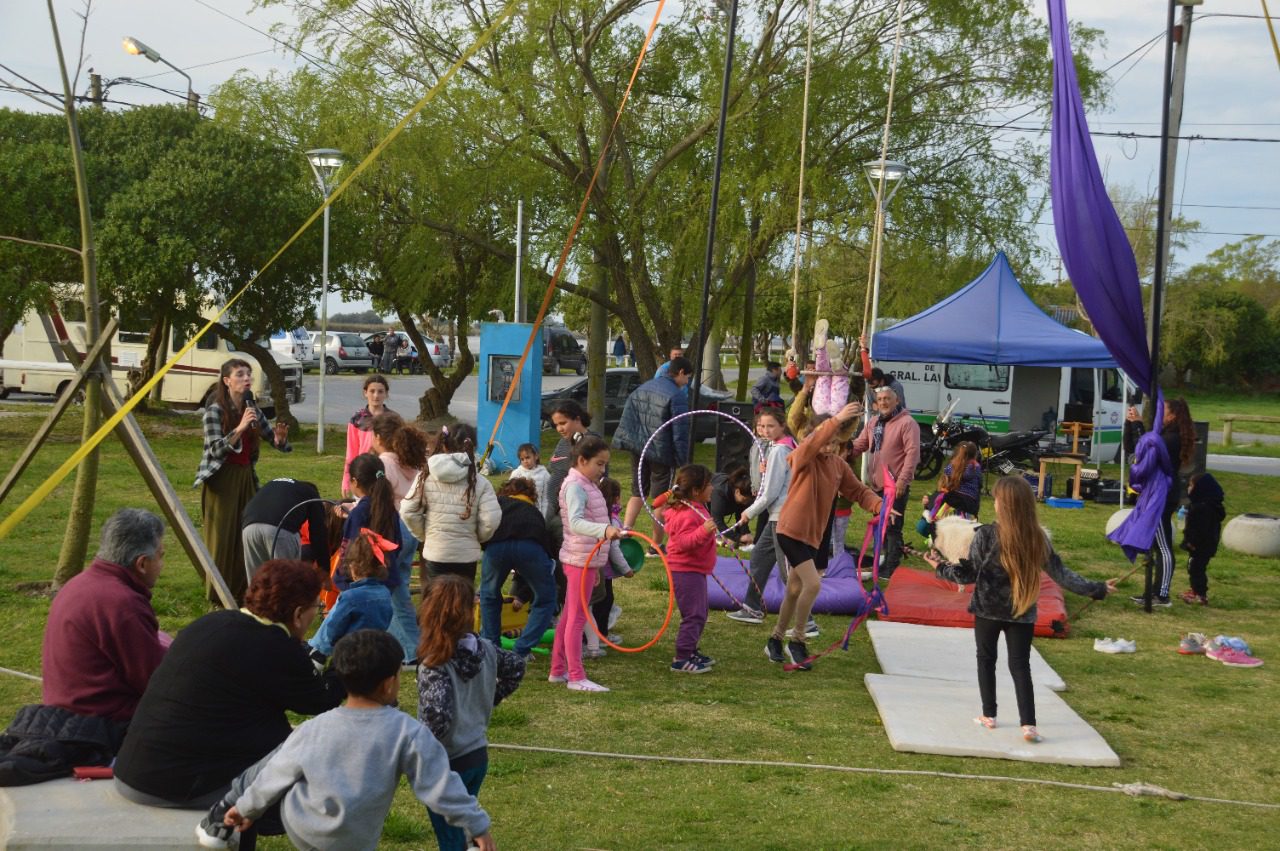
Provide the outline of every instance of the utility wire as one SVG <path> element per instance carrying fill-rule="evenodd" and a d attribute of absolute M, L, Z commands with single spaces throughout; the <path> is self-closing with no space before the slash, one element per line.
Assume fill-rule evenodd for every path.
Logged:
<path fill-rule="evenodd" d="M 241 19 L 229 14 L 204 0 L 192 0 L 197 4 L 256 32 L 288 50 L 295 53 L 312 65 L 331 74 L 337 73 L 336 67 L 321 58 L 314 56 L 275 36 L 268 32 L 258 28 Z"/>
<path fill-rule="evenodd" d="M 188 71 L 259 55 L 267 53 L 273 53 L 274 49 L 268 48 L 262 50 L 254 51 L 216 60 L 190 65 L 183 68 L 182 71 Z M 173 74 L 178 72 L 171 70 L 168 70 L 133 78 L 139 80 L 148 79 Z"/>

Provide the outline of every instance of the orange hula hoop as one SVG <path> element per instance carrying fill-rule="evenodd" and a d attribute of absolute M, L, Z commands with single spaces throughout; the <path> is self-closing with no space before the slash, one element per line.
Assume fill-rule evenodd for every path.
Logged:
<path fill-rule="evenodd" d="M 664 620 L 658 632 L 646 643 L 637 647 L 624 647 L 609 640 L 607 635 L 601 633 L 589 608 L 589 594 L 586 585 L 587 571 L 584 567 L 580 583 L 580 604 L 586 617 L 586 621 L 601 640 L 611 648 L 624 653 L 639 653 L 655 645 L 661 638 L 670 625 L 675 605 L 674 586 L 668 561 L 666 556 L 653 539 L 642 533 L 632 530 L 623 533 L 630 537 L 635 537 L 648 544 L 659 553 L 668 576 L 669 583 L 667 608 Z M 609 540 L 602 537 L 588 555 L 586 562 L 588 566 L 601 547 Z M 573 638 L 566 635 L 566 641 Z"/>

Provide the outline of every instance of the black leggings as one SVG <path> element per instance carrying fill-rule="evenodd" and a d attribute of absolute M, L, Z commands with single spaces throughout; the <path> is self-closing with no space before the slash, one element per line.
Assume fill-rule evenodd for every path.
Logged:
<path fill-rule="evenodd" d="M 1030 669 L 1030 653 L 1035 623 L 1021 623 L 988 619 L 975 615 L 974 631 L 976 648 L 977 672 L 983 715 L 992 718 L 997 716 L 995 668 L 998 656 L 998 642 L 1000 633 L 1005 632 L 1008 654 L 1008 666 L 1014 685 L 1021 725 L 1036 725 L 1034 698 Z"/>
<path fill-rule="evenodd" d="M 601 635 L 607 636 L 609 631 L 609 618 L 614 603 L 613 580 L 605 577 L 602 582 L 602 590 L 598 600 L 593 599 L 591 606 L 592 616 Z"/>

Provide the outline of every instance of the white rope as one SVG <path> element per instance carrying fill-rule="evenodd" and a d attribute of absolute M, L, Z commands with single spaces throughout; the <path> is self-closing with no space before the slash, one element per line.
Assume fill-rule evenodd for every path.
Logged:
<path fill-rule="evenodd" d="M 807 146 L 807 126 L 812 58 L 812 46 L 816 0 L 809 0 L 808 9 L 808 24 L 802 108 L 802 124 L 801 129 L 795 240 L 793 257 L 792 304 L 790 354 L 797 354 L 796 346 L 798 327 L 799 268 L 801 260 L 801 250 L 805 170 Z"/>
<path fill-rule="evenodd" d="M 38 682 L 42 682 L 42 678 L 31 674 L 2 667 L 0 667 L 0 673 L 6 674 L 19 677 Z"/>
<path fill-rule="evenodd" d="M 898 0 L 896 17 L 894 49 L 892 59 L 885 121 L 883 131 L 880 158 L 880 170 L 876 195 L 876 210 L 869 264 L 868 281 L 864 303 L 864 315 L 861 334 L 866 335 L 872 295 L 875 261 L 879 253 L 884 225 L 880 200 L 884 195 L 886 179 L 885 174 L 888 144 L 896 85 L 896 74 L 899 62 L 902 36 L 902 19 L 905 0 Z"/>
<path fill-rule="evenodd" d="M 1110 786 L 1075 783 L 1036 778 L 906 769 L 890 769 L 781 761 L 686 757 L 662 755 L 631 754 L 568 749 L 490 742 L 487 747 L 494 749 L 558 754 L 601 758 L 685 764 L 700 764 L 780 768 L 796 768 L 864 774 L 1005 782 L 1126 795 L 1133 797 L 1160 797 L 1172 800 L 1235 805 L 1280 811 L 1280 804 L 1205 797 L 1184 794 L 1140 781 L 1129 783 L 1114 783 Z"/>

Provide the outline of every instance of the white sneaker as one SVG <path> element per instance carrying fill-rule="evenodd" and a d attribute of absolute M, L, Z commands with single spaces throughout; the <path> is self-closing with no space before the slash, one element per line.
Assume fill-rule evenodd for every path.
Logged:
<path fill-rule="evenodd" d="M 1121 638 L 1114 639 L 1108 637 L 1100 639 L 1095 639 L 1094 646 L 1095 651 L 1109 654 L 1136 653 L 1136 642 L 1132 640 L 1128 640 Z"/>
<path fill-rule="evenodd" d="M 568 683 L 568 678 L 567 674 L 550 674 L 548 677 L 548 682 L 553 683 Z"/>
<path fill-rule="evenodd" d="M 737 547 L 738 551 L 745 554 L 750 553 L 754 550 L 755 544 L 745 544 Z"/>
<path fill-rule="evenodd" d="M 567 688 L 572 691 L 593 692 L 608 692 L 611 690 L 604 686 L 587 679 L 577 680 L 568 681 Z"/>

